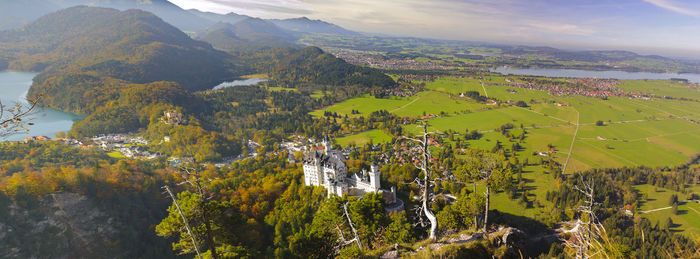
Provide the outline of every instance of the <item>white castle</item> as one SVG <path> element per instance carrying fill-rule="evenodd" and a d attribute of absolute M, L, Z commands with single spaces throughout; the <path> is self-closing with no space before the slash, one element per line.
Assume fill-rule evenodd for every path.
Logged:
<path fill-rule="evenodd" d="M 324 140 L 321 146 L 313 148 L 305 153 L 303 161 L 304 179 L 306 186 L 322 186 L 327 189 L 329 197 L 334 194 L 340 196 L 344 194 L 357 195 L 362 195 L 368 192 L 382 193 L 380 182 L 380 172 L 377 165 L 373 164 L 369 172 L 363 171 L 349 174 L 345 162 L 346 158 L 342 151 L 332 149 L 332 145 L 329 140 Z M 394 191 L 386 191 L 392 196 L 390 199 L 395 201 Z"/>

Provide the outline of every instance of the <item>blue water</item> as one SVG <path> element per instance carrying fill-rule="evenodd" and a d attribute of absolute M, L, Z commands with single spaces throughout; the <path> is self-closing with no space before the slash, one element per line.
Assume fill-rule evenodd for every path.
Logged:
<path fill-rule="evenodd" d="M 229 87 L 240 86 L 255 85 L 262 82 L 268 81 L 268 79 L 260 78 L 252 78 L 248 79 L 236 80 L 229 82 L 225 82 L 218 85 L 213 88 L 213 90 L 216 90 L 225 88 Z"/>
<path fill-rule="evenodd" d="M 4 141 L 8 140 L 12 141 L 21 140 L 29 136 L 46 136 L 54 138 L 57 133 L 70 130 L 74 122 L 82 117 L 81 116 L 48 108 L 37 108 L 35 113 L 29 116 L 29 121 L 35 125 L 29 126 L 25 126 L 31 131 L 24 133 L 10 136 L 4 139 L 0 139 L 0 141 Z M 25 97 L 32 83 L 32 79 L 38 74 L 34 73 L 12 72 L 0 72 L 0 100 L 6 106 L 13 106 L 16 104 L 27 104 Z"/>
<path fill-rule="evenodd" d="M 646 79 L 665 80 L 675 78 L 680 78 L 688 80 L 695 83 L 700 83 L 700 74 L 694 74 L 686 73 L 682 74 L 670 73 L 631 72 L 621 71 L 597 71 L 568 69 L 555 69 L 533 68 L 521 68 L 499 67 L 500 68 L 491 69 L 492 72 L 503 74 L 539 76 L 554 77 L 585 78 L 616 79 L 625 80 Z"/>

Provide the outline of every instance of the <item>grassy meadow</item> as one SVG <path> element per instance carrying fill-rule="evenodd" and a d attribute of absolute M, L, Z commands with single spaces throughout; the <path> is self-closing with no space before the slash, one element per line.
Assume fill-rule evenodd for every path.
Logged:
<path fill-rule="evenodd" d="M 455 138 L 460 138 L 465 131 L 478 130 L 482 135 L 480 139 L 464 141 L 469 147 L 490 150 L 499 142 L 510 153 L 522 161 L 527 160 L 533 162 L 549 158 L 537 153 L 550 151 L 550 146 L 554 146 L 555 152 L 547 154 L 562 165 L 568 160 L 565 174 L 593 168 L 609 168 L 629 166 L 673 166 L 686 163 L 689 158 L 700 153 L 700 125 L 690 119 L 700 120 L 700 101 L 653 98 L 649 100 L 620 97 L 610 97 L 606 99 L 577 96 L 553 96 L 546 92 L 495 85 L 505 82 L 506 77 L 492 76 L 483 79 L 441 78 L 426 84 L 426 90 L 414 96 L 405 98 L 377 99 L 371 96 L 364 96 L 348 100 L 313 112 L 313 116 L 323 116 L 324 111 L 336 112 L 342 116 L 365 116 L 374 111 L 385 110 L 402 117 L 422 118 L 427 120 L 432 130 L 456 132 Z M 502 193 L 495 194 L 493 198 L 493 208 L 506 213 L 544 219 L 555 209 L 544 199 L 547 192 L 558 188 L 559 183 L 540 166 L 526 166 L 522 176 L 527 185 L 529 204 L 525 204 Z M 664 222 L 667 217 L 671 217 L 674 223 L 674 231 L 700 235 L 700 204 L 689 203 L 678 206 L 682 214 L 670 216 L 670 209 L 642 215 L 652 220 Z M 680 97 L 689 89 L 684 84 L 657 80 L 632 80 L 623 82 L 620 87 L 628 91 L 652 92 L 657 95 Z M 351 144 L 360 145 L 372 141 L 376 143 L 389 141 L 393 137 L 378 129 L 336 139 L 338 143 L 344 146 Z M 525 137 L 520 149 L 513 153 L 510 149 L 515 142 L 495 130 L 508 122 L 515 127 L 508 132 L 516 136 L 525 131 Z M 459 94 L 467 91 L 475 91 L 504 102 L 494 105 L 479 103 L 469 98 L 460 98 Z M 653 193 L 654 199 L 664 202 L 671 192 L 667 190 Z M 530 106 L 523 108 L 504 103 L 509 100 L 523 100 Z M 642 203 L 642 210 L 658 208 L 657 201 L 650 200 Z M 417 134 L 421 130 L 415 125 L 404 125 L 404 133 Z M 652 186 L 636 186 L 639 193 L 649 193 Z M 695 93 L 691 91 L 686 98 L 696 98 Z M 351 115 L 352 110 L 357 110 L 361 114 Z M 569 103 L 569 106 L 560 106 L 556 103 Z M 596 121 L 603 121 L 603 126 L 597 126 Z M 436 116 L 423 117 L 432 114 Z"/>

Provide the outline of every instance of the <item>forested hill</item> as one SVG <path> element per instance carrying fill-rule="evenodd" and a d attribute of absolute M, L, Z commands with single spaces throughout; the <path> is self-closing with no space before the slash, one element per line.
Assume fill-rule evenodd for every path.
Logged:
<path fill-rule="evenodd" d="M 225 50 L 254 50 L 273 47 L 294 47 L 297 45 L 292 42 L 296 39 L 291 34 L 271 23 L 261 19 L 253 18 L 247 18 L 233 24 L 220 22 L 204 31 L 198 33 L 197 38 L 212 44 L 215 48 Z"/>
<path fill-rule="evenodd" d="M 330 85 L 358 85 L 368 87 L 374 86 L 385 87 L 390 87 L 395 83 L 392 79 L 380 71 L 375 69 L 352 65 L 330 54 L 323 52 L 320 48 L 314 47 L 307 47 L 302 50 L 282 58 L 280 60 L 278 64 L 270 73 L 272 77 L 282 82 L 293 83 L 312 83 Z"/>
<path fill-rule="evenodd" d="M 35 96 L 41 93 L 45 95 L 44 104 L 57 108 L 76 112 L 89 113 L 84 104 L 86 93 L 99 90 L 106 91 L 105 87 L 118 87 L 126 83 L 136 83 L 140 84 L 162 81 L 176 82 L 187 90 L 203 90 L 236 76 L 235 66 L 230 55 L 213 49 L 209 44 L 191 39 L 189 36 L 150 13 L 137 10 L 120 11 L 112 9 L 85 7 L 74 7 L 44 16 L 33 23 L 15 31 L 4 32 L 0 35 L 2 52 L 9 60 L 8 65 L 10 69 L 25 71 L 43 71 L 35 80 L 29 95 Z"/>

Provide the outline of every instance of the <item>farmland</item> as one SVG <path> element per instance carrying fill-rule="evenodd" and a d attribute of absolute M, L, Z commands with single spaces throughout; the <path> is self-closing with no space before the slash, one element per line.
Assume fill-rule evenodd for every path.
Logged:
<path fill-rule="evenodd" d="M 452 138 L 442 140 L 446 143 L 453 143 L 468 131 L 479 131 L 481 138 L 459 141 L 471 148 L 490 150 L 499 143 L 505 151 L 523 161 L 535 164 L 543 160 L 552 159 L 561 165 L 566 164 L 565 174 L 595 168 L 610 168 L 640 166 L 670 166 L 681 165 L 700 152 L 700 126 L 694 120 L 700 119 L 700 102 L 689 100 L 674 100 L 662 98 L 645 99 L 616 96 L 601 98 L 578 96 L 555 96 L 543 91 L 504 86 L 507 77 L 494 75 L 479 79 L 465 78 L 440 78 L 425 85 L 426 90 L 411 97 L 380 99 L 369 96 L 356 98 L 313 112 L 313 116 L 322 116 L 325 111 L 335 112 L 341 115 L 362 116 L 378 110 L 386 110 L 402 117 L 421 118 L 428 121 L 431 130 L 451 134 Z M 546 192 L 556 190 L 559 183 L 543 166 L 527 165 L 522 175 L 527 185 L 529 205 L 509 198 L 505 193 L 496 194 L 493 200 L 495 209 L 512 214 L 544 219 L 554 208 L 545 198 Z M 651 81 L 635 80 L 622 82 L 620 88 L 630 91 L 648 91 L 656 95 L 669 95 L 680 96 L 677 88 L 687 86 L 669 81 Z M 354 135 L 342 137 L 337 140 L 340 145 L 361 145 L 371 141 L 378 143 L 390 141 L 392 136 L 380 129 L 376 129 Z M 676 232 L 699 233 L 698 223 L 690 208 L 698 204 L 681 204 L 680 209 L 690 213 L 671 217 L 677 225 Z M 469 91 L 479 92 L 481 96 L 487 96 L 496 103 L 479 102 L 459 95 Z M 665 220 L 668 212 L 659 212 L 655 214 L 644 215 L 653 220 Z M 418 125 L 403 125 L 404 131 L 410 134 L 419 132 Z M 511 137 L 525 135 L 514 152 L 512 146 L 517 141 Z M 506 124 L 512 125 L 505 135 L 497 129 Z M 515 100 L 527 102 L 528 107 L 513 106 Z M 649 202 L 642 205 L 642 209 L 653 208 L 656 204 Z M 649 191 L 642 186 L 638 189 L 642 193 Z M 360 114 L 352 114 L 351 110 L 357 110 Z"/>
<path fill-rule="evenodd" d="M 523 128 L 526 132 L 524 148 L 517 155 L 521 157 L 531 156 L 531 152 L 544 152 L 550 144 L 557 150 L 553 155 L 558 162 L 563 163 L 570 152 L 570 148 L 577 123 L 579 128 L 571 154 L 571 166 L 566 172 L 596 168 L 645 165 L 650 166 L 675 165 L 681 164 L 700 150 L 700 125 L 687 119 L 700 117 L 700 102 L 673 100 L 657 98 L 649 100 L 613 96 L 605 99 L 579 96 L 554 96 L 542 91 L 502 86 L 493 83 L 503 82 L 504 77 L 490 76 L 480 81 L 490 84 L 483 87 L 478 79 L 440 78 L 426 85 L 427 90 L 411 97 L 403 98 L 379 99 L 369 96 L 352 99 L 314 112 L 316 116 L 322 115 L 324 110 L 357 117 L 378 110 L 386 110 L 399 116 L 419 118 L 427 114 L 435 114 L 428 121 L 432 129 L 443 132 L 450 131 L 461 133 L 467 130 L 476 130 L 486 135 L 480 139 L 467 141 L 471 147 L 490 148 L 496 140 L 507 143 L 507 139 L 499 137 L 493 130 L 509 122 L 517 129 Z M 468 91 L 484 92 L 484 87 L 490 98 L 501 100 L 535 100 L 526 108 L 500 103 L 496 105 L 486 105 L 464 97 L 460 98 L 458 94 Z M 622 83 L 626 87 L 641 90 L 666 85 L 655 81 L 647 82 L 636 80 Z M 416 132 L 417 128 L 413 125 L 404 125 L 406 132 Z M 669 81 L 662 81 L 672 86 L 679 84 Z M 352 115 L 351 110 L 358 110 L 360 114 Z M 383 137 L 375 139 L 380 141 L 390 139 Z M 596 126 L 597 121 L 602 121 L 604 125 Z M 662 93 L 666 90 L 656 89 Z"/>

